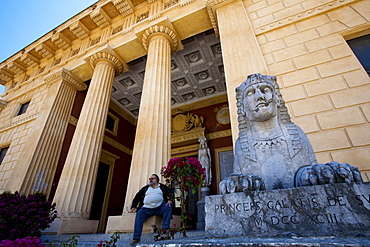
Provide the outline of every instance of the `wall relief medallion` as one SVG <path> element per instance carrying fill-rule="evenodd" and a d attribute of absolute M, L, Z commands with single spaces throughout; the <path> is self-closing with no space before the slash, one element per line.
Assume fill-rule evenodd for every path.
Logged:
<path fill-rule="evenodd" d="M 172 133 L 181 132 L 185 132 L 198 127 L 203 127 L 204 117 L 200 116 L 190 113 L 184 114 L 186 113 L 179 113 L 172 117 L 171 126 L 171 131 Z"/>
<path fill-rule="evenodd" d="M 227 107 L 223 107 L 217 111 L 216 115 L 216 119 L 218 123 L 223 124 L 228 124 L 230 123 L 230 119 L 229 108 Z"/>

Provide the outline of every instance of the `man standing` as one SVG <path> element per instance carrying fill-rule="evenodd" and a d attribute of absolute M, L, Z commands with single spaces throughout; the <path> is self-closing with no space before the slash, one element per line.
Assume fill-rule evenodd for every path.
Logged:
<path fill-rule="evenodd" d="M 170 222 L 172 214 L 172 210 L 171 191 L 166 185 L 159 183 L 159 178 L 157 174 L 152 174 L 149 179 L 149 184 L 140 189 L 140 190 L 135 196 L 133 200 L 131 208 L 131 212 L 137 211 L 135 220 L 133 240 L 129 245 L 135 245 L 140 243 L 140 239 L 144 222 L 152 216 L 156 215 L 163 217 L 162 229 L 170 229 Z"/>

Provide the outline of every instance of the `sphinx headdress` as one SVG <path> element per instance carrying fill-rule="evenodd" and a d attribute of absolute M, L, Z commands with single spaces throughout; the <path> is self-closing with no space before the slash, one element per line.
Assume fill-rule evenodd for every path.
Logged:
<path fill-rule="evenodd" d="M 247 87 L 251 85 L 263 82 L 270 84 L 272 88 L 273 88 L 279 102 L 278 109 L 278 116 L 281 122 L 286 123 L 286 122 L 290 122 L 290 117 L 286 107 L 283 98 L 276 80 L 276 76 L 264 75 L 263 75 L 259 73 L 255 73 L 257 74 L 252 74 L 248 76 L 246 80 L 238 87 L 236 89 L 236 97 L 237 101 L 238 115 L 239 124 L 240 126 L 240 122 L 239 118 L 242 117 L 244 118 L 242 113 L 243 111 L 244 103 L 243 105 L 244 97 L 244 93 Z"/>
<path fill-rule="evenodd" d="M 247 118 L 243 113 L 244 102 L 244 94 L 247 87 L 254 84 L 261 82 L 267 83 L 271 85 L 279 101 L 278 108 L 278 116 L 279 120 L 282 124 L 283 131 L 290 135 L 291 140 L 287 143 L 289 152 L 292 158 L 301 148 L 301 144 L 299 138 L 297 134 L 297 126 L 292 123 L 284 101 L 278 85 L 275 76 L 263 75 L 259 73 L 249 75 L 245 81 L 236 89 L 237 109 L 238 118 L 239 126 L 239 137 L 243 151 L 243 156 L 249 159 L 256 160 L 256 155 L 253 149 L 250 149 L 249 142 L 251 138 L 251 133 L 249 120 Z"/>

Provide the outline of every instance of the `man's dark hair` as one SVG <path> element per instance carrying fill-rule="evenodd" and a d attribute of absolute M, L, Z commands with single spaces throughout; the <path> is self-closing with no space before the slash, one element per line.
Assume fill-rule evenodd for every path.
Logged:
<path fill-rule="evenodd" d="M 158 184 L 160 180 L 158 175 L 156 174 L 152 174 L 152 176 L 155 176 L 157 180 Z"/>

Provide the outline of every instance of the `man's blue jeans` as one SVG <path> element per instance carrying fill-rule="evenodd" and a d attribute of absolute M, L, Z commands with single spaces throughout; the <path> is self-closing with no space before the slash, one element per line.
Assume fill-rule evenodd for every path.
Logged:
<path fill-rule="evenodd" d="M 137 239 L 140 240 L 142 232 L 143 225 L 146 220 L 155 215 L 163 217 L 162 228 L 166 229 L 170 228 L 170 222 L 172 214 L 172 208 L 170 204 L 168 207 L 164 201 L 160 206 L 152 209 L 150 208 L 146 208 L 142 207 L 136 214 L 133 239 Z"/>

